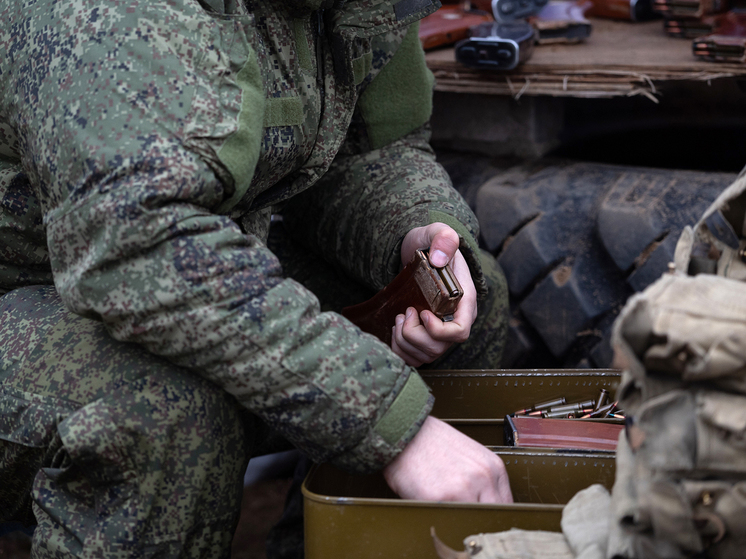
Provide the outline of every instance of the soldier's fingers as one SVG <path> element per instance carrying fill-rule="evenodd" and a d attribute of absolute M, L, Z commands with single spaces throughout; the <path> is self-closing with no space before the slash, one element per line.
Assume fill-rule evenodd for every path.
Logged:
<path fill-rule="evenodd" d="M 408 365 L 416 368 L 422 366 L 424 363 L 424 361 L 415 358 L 408 353 L 403 351 L 398 345 L 394 339 L 392 339 L 391 346 L 392 351 L 401 358 Z"/>
<path fill-rule="evenodd" d="M 508 476 L 507 471 L 503 469 L 498 480 L 498 503 L 513 503 L 514 501 L 510 485 Z"/>
<path fill-rule="evenodd" d="M 454 320 L 448 322 L 444 322 L 429 311 L 421 311 L 420 316 L 429 337 L 438 342 L 445 343 L 463 343 L 469 338 L 472 320 L 458 320 L 454 314 Z"/>
<path fill-rule="evenodd" d="M 404 315 L 397 315 L 395 325 L 392 329 L 391 349 L 398 355 L 409 365 L 414 367 L 418 367 L 431 359 L 426 355 L 409 344 L 403 337 L 402 333 L 403 325 L 405 320 Z"/>
<path fill-rule="evenodd" d="M 400 347 L 424 363 L 429 363 L 438 357 L 444 349 L 440 347 L 436 341 L 429 337 L 424 327 L 420 322 L 416 310 L 411 307 L 407 309 L 404 321 L 401 323 L 401 327 L 397 333 L 397 341 Z"/>
<path fill-rule="evenodd" d="M 431 362 L 445 352 L 451 346 L 450 341 L 443 341 L 434 339 L 419 319 L 416 310 L 410 307 L 407 311 L 406 318 L 402 325 L 401 333 L 402 339 L 397 341 L 403 346 L 418 352 L 426 356 L 424 362 Z M 430 313 L 433 319 L 439 321 L 439 319 Z"/>
<path fill-rule="evenodd" d="M 480 491 L 476 498 L 476 502 L 483 503 L 500 503 L 497 490 L 494 486 L 488 486 Z"/>
<path fill-rule="evenodd" d="M 512 503 L 513 499 L 512 492 L 510 488 L 509 479 L 504 464 L 501 459 L 499 464 L 492 464 L 492 478 L 490 483 L 482 487 L 477 498 L 478 502 L 485 503 Z"/>

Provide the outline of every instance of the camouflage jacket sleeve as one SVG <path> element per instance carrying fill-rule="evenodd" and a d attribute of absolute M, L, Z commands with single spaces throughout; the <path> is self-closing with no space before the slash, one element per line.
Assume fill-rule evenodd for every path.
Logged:
<path fill-rule="evenodd" d="M 429 412 L 433 401 L 422 380 L 384 345 L 363 334 L 334 313 L 320 313 L 315 297 L 294 281 L 282 278 L 279 262 L 258 238 L 244 234 L 232 220 L 214 212 L 230 196 L 215 154 L 220 142 L 235 132 L 241 92 L 234 78 L 251 53 L 239 18 L 211 18 L 195 2 L 147 3 L 136 13 L 111 4 L 106 15 L 86 12 L 87 25 L 79 25 L 77 11 L 51 1 L 8 3 L 0 8 L 0 18 L 20 23 L 0 29 L 0 50 L 7 54 L 0 64 L 0 112 L 19 133 L 21 160 L 42 206 L 55 285 L 67 306 L 79 314 L 102 320 L 116 339 L 141 344 L 155 354 L 194 371 L 217 383 L 312 457 L 361 471 L 385 466 L 407 444 Z"/>
<path fill-rule="evenodd" d="M 446 172 L 437 161 L 429 142 L 430 132 L 428 123 L 431 111 L 432 76 L 426 65 L 417 34 L 418 26 L 413 24 L 391 61 L 376 76 L 361 95 L 353 122 L 343 147 L 331 168 L 316 186 L 293 199 L 283 210 L 286 224 L 295 237 L 355 278 L 375 289 L 380 289 L 392 280 L 400 268 L 400 249 L 403 238 L 411 228 L 445 221 L 461 236 L 461 249 L 470 266 L 479 293 L 484 289 L 477 244 L 478 226 L 476 217 L 461 196 L 455 191 Z M 386 37 L 380 37 L 381 49 L 386 47 Z"/>

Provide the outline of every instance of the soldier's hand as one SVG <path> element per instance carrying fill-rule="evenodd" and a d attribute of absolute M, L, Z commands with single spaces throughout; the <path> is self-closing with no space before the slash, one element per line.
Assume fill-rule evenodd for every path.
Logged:
<path fill-rule="evenodd" d="M 427 309 L 418 314 L 414 308 L 408 308 L 405 315 L 397 315 L 393 331 L 391 346 L 393 351 L 408 364 L 415 367 L 432 362 L 445 352 L 452 344 L 466 341 L 470 333 L 470 329 L 477 316 L 477 303 L 476 290 L 467 264 L 459 250 L 459 236 L 453 229 L 442 223 L 434 223 L 427 226 L 411 229 L 402 242 L 401 257 L 403 266 L 409 262 L 417 249 L 429 248 L 429 261 L 433 266 L 442 267 L 449 263 L 464 292 L 463 296 L 454 314 L 454 321 L 444 322 Z"/>
<path fill-rule="evenodd" d="M 424 500 L 493 503 L 512 503 L 513 499 L 505 466 L 499 457 L 482 445 L 443 422 L 428 416 L 419 432 L 401 454 L 383 470 L 384 476 L 389 486 L 402 498 Z"/>

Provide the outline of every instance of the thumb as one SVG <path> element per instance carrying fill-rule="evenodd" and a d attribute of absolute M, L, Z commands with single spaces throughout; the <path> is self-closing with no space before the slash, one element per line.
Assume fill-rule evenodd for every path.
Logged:
<path fill-rule="evenodd" d="M 401 249 L 402 264 L 406 265 L 411 259 L 417 249 L 430 249 L 430 263 L 434 266 L 443 268 L 454 256 L 459 247 L 459 236 L 454 230 L 444 223 L 437 222 L 429 225 L 415 228 L 409 231 L 403 241 Z"/>

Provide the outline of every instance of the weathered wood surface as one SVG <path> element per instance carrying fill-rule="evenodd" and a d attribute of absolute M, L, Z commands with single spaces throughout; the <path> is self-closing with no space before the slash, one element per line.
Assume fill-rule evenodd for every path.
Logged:
<path fill-rule="evenodd" d="M 456 62 L 452 48 L 439 49 L 426 53 L 427 63 L 436 76 L 436 90 L 457 92 L 508 95 L 518 98 L 524 95 L 540 95 L 595 98 L 638 95 L 646 95 L 655 101 L 660 87 L 668 81 L 709 81 L 718 79 L 746 77 L 746 64 L 704 62 L 692 56 L 692 40 L 671 38 L 664 33 L 662 19 L 640 23 L 623 22 L 597 18 L 592 20 L 594 30 L 588 40 L 583 43 L 570 45 L 537 45 L 530 60 L 511 72 L 498 72 L 472 70 Z"/>

